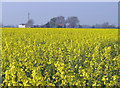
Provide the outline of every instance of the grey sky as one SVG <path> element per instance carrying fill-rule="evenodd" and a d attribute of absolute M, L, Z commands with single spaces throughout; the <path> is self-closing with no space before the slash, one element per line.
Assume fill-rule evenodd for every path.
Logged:
<path fill-rule="evenodd" d="M 116 2 L 3 2 L 2 7 L 2 20 L 4 25 L 17 25 L 22 23 L 26 23 L 27 21 L 27 13 L 30 12 L 30 18 L 34 20 L 35 24 L 44 24 L 48 22 L 52 17 L 60 16 L 64 16 L 66 18 L 70 16 L 77 16 L 79 18 L 80 22 L 80 24 L 85 24 L 92 25 L 98 23 L 96 24 L 101 24 L 105 22 L 109 22 L 111 24 L 118 25 L 118 3 Z"/>

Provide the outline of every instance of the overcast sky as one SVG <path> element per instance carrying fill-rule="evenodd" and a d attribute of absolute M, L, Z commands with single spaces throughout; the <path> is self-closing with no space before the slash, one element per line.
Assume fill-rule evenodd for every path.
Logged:
<path fill-rule="evenodd" d="M 64 16 L 66 18 L 72 16 L 77 16 L 79 18 L 80 22 L 80 24 L 84 24 L 93 25 L 97 23 L 97 24 L 101 24 L 105 22 L 109 22 L 111 24 L 118 25 L 118 3 L 116 2 L 3 2 L 2 5 L 2 21 L 4 25 L 17 25 L 22 23 L 26 23 L 27 21 L 27 15 L 29 11 L 30 13 L 30 18 L 33 19 L 35 24 L 44 24 L 48 22 L 52 17 L 60 16 Z"/>

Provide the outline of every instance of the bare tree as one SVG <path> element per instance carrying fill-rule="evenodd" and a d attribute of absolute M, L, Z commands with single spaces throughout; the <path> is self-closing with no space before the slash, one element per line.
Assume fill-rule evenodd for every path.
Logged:
<path fill-rule="evenodd" d="M 65 19 L 63 16 L 58 16 L 57 18 L 56 16 L 56 27 L 65 27 L 65 22 L 66 24 Z"/>
<path fill-rule="evenodd" d="M 64 26 L 65 24 L 65 18 L 62 16 L 57 16 L 59 17 L 55 17 L 51 19 L 49 23 L 50 27 L 54 28 L 55 27 L 59 27 L 60 25 Z"/>
<path fill-rule="evenodd" d="M 66 21 L 66 22 L 68 25 L 68 27 L 73 28 L 75 28 L 79 22 L 79 19 L 75 16 L 71 16 L 73 17 L 68 17 Z"/>
<path fill-rule="evenodd" d="M 102 27 L 105 28 L 109 27 L 109 23 L 107 22 L 106 22 L 102 24 Z"/>
<path fill-rule="evenodd" d="M 29 27 L 33 27 L 34 22 L 31 18 L 30 21 L 29 19 L 26 25 L 26 27 L 31 28 Z"/>
<path fill-rule="evenodd" d="M 60 16 L 56 17 L 56 24 L 65 24 L 65 18 L 63 16 Z"/>

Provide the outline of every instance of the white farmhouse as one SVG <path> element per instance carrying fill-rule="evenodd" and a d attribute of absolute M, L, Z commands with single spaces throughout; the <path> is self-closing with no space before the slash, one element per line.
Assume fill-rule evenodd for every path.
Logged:
<path fill-rule="evenodd" d="M 25 28 L 27 26 L 24 24 L 20 24 L 19 23 L 18 28 Z"/>

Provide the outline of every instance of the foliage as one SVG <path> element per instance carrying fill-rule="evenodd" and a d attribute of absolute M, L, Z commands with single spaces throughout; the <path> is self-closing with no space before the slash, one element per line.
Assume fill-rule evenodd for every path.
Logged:
<path fill-rule="evenodd" d="M 24 28 L 26 29 L 18 28 L 3 28 L 2 33 L 2 70 L 3 86 L 108 86 L 106 87 L 113 86 L 120 86 L 120 58 L 119 60 L 120 55 L 118 53 L 118 29 L 78 29 L 50 28 Z"/>
<path fill-rule="evenodd" d="M 68 17 L 66 21 L 66 22 L 68 25 L 68 27 L 73 28 L 74 28 L 78 25 L 79 21 L 79 19 L 75 16 L 71 16 L 73 17 Z"/>

